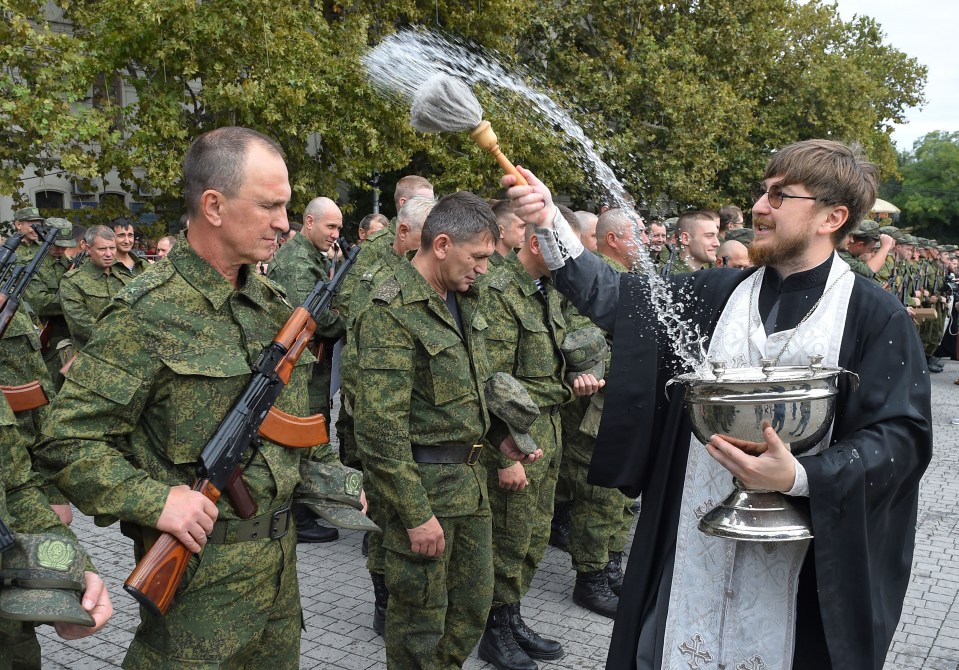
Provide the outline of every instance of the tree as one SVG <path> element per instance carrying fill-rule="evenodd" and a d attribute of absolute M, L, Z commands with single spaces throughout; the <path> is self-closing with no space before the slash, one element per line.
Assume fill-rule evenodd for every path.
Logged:
<path fill-rule="evenodd" d="M 202 132 L 227 124 L 247 125 L 275 137 L 286 150 L 296 211 L 317 194 L 334 195 L 340 182 L 368 191 L 370 175 L 416 169 L 433 180 L 440 192 L 466 188 L 489 194 L 498 189 L 498 168 L 464 135 L 427 136 L 411 131 L 406 112 L 371 90 L 359 57 L 383 36 L 409 25 L 435 26 L 499 52 L 507 68 L 522 64 L 568 102 L 590 137 L 604 145 L 604 157 L 642 202 L 666 199 L 702 206 L 742 200 L 772 149 L 813 136 L 862 141 L 888 171 L 896 167 L 887 131 L 907 107 L 921 102 L 924 69 L 882 41 L 882 32 L 870 18 L 842 23 L 832 6 L 794 0 L 684 0 L 664 4 L 650 0 L 573 0 L 537 4 L 535 13 L 517 0 L 489 0 L 477 5 L 455 2 L 296 0 L 284 3 L 262 0 L 137 0 L 134 10 L 128 0 L 0 0 L 6 20 L 0 33 L 0 192 L 16 193 L 24 166 L 90 179 L 116 170 L 129 190 L 154 191 L 153 207 L 172 214 L 180 209 L 180 164 L 190 142 Z M 522 101 L 482 87 L 477 91 L 508 155 L 539 172 L 558 189 L 585 201 L 597 191 L 549 119 L 538 118 Z"/>
<path fill-rule="evenodd" d="M 888 183 L 884 191 L 901 210 L 900 225 L 913 227 L 919 233 L 952 239 L 959 239 L 959 132 L 935 131 L 916 141 L 912 151 L 903 153 L 899 169 L 901 181 Z"/>

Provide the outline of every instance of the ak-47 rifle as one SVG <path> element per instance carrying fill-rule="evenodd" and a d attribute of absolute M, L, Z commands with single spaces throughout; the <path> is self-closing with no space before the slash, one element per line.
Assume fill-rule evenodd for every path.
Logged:
<path fill-rule="evenodd" d="M 2 337 L 20 303 L 21 297 L 29 283 L 35 275 L 41 262 L 47 253 L 58 233 L 58 228 L 51 226 L 43 232 L 43 241 L 35 256 L 26 266 L 17 266 L 13 271 L 8 279 L 0 290 L 0 337 Z"/>
<path fill-rule="evenodd" d="M 41 350 L 44 354 L 48 351 L 50 343 L 50 339 L 53 326 L 53 319 L 48 319 L 44 324 L 40 332 Z M 67 269 L 68 272 L 80 266 L 84 259 L 87 253 L 86 249 L 83 249 L 72 259 Z M 56 295 L 59 299 L 59 288 Z"/>
<path fill-rule="evenodd" d="M 253 367 L 253 375 L 200 454 L 196 467 L 196 479 L 192 488 L 215 503 L 232 482 L 242 483 L 240 467 L 249 448 L 258 448 L 258 434 L 286 447 L 309 447 L 327 441 L 323 415 L 301 419 L 282 412 L 273 406 L 289 379 L 297 360 L 312 338 L 318 317 L 330 307 L 335 294 L 360 251 L 358 244 L 349 249 L 344 241 L 344 260 L 332 279 L 319 281 L 301 306 L 296 309 L 270 344 L 265 347 Z M 158 616 L 165 614 L 181 581 L 191 553 L 179 540 L 169 533 L 162 533 L 125 582 L 124 589 L 149 611 Z M 237 497 L 231 490 L 231 500 L 237 508 Z M 249 493 L 242 484 L 242 490 L 250 503 Z M 255 511 L 255 505 L 247 512 L 251 517 Z"/>
<path fill-rule="evenodd" d="M 18 233 L 9 237 L 6 241 L 0 248 L 0 285 L 6 281 L 8 273 L 15 267 L 16 257 L 15 251 L 23 238 L 23 234 Z"/>
<path fill-rule="evenodd" d="M 667 243 L 666 245 L 668 249 L 669 253 L 668 259 L 666 265 L 665 263 L 660 273 L 660 277 L 667 277 L 672 273 L 672 269 L 675 255 L 675 249 L 674 245 Z"/>

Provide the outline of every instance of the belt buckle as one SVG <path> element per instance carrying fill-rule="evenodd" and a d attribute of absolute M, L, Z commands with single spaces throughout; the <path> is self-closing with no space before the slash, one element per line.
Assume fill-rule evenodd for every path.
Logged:
<path fill-rule="evenodd" d="M 481 452 L 483 448 L 483 444 L 474 444 L 471 448 L 465 463 L 471 466 L 475 464 L 478 460 Z"/>
<path fill-rule="evenodd" d="M 290 506 L 288 505 L 274 512 L 270 520 L 269 535 L 271 539 L 279 539 L 285 536 L 289 530 Z M 282 528 L 279 527 L 282 521 Z"/>

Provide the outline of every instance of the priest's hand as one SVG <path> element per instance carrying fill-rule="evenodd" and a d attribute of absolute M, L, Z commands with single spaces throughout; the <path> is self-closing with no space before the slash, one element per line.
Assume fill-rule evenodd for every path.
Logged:
<path fill-rule="evenodd" d="M 706 445 L 707 452 L 749 489 L 756 489 L 785 492 L 792 490 L 796 475 L 796 459 L 772 427 L 767 422 L 763 432 L 765 451 L 756 443 L 750 443 L 723 436 L 713 435 Z"/>
<path fill-rule="evenodd" d="M 549 189 L 530 171 L 518 165 L 517 169 L 528 182 L 528 186 L 516 185 L 516 176 L 508 174 L 503 176 L 500 183 L 507 189 L 507 195 L 512 202 L 514 214 L 530 225 L 547 228 L 553 228 L 554 207 Z"/>

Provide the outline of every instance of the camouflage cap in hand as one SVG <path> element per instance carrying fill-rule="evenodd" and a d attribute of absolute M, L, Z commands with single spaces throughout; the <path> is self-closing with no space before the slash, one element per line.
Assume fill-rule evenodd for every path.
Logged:
<path fill-rule="evenodd" d="M 51 533 L 25 534 L 15 533 L 15 545 L 2 554 L 0 601 L 0 618 L 21 621 L 44 623 L 66 622 L 91 627 L 95 625 L 93 618 L 81 607 L 81 597 L 84 587 L 84 575 L 87 559 L 86 553 L 72 537 Z"/>
<path fill-rule="evenodd" d="M 14 216 L 14 221 L 43 221 L 44 217 L 40 215 L 38 208 L 34 207 L 25 207 L 15 211 Z"/>
<path fill-rule="evenodd" d="M 73 226 L 68 220 L 61 218 L 50 218 L 45 221 L 45 225 L 57 228 L 57 235 L 54 241 L 55 246 L 67 248 L 77 247 L 77 242 L 72 235 Z"/>
<path fill-rule="evenodd" d="M 608 353 L 608 345 L 602 332 L 598 327 L 590 326 L 567 333 L 561 346 L 561 350 L 566 364 L 566 379 L 568 383 L 572 384 L 575 378 L 585 373 L 591 373 L 598 379 L 602 379 L 605 374 L 605 360 Z"/>
<path fill-rule="evenodd" d="M 532 399 L 528 392 L 516 378 L 504 372 L 497 372 L 485 382 L 485 394 L 488 410 L 505 422 L 518 448 L 525 454 L 532 454 L 538 447 L 528 432 L 531 425 L 540 414 L 539 407 Z"/>
<path fill-rule="evenodd" d="M 301 480 L 294 492 L 294 501 L 305 505 L 328 522 L 341 528 L 366 531 L 381 531 L 379 527 L 363 513 L 360 499 L 363 483 L 363 476 L 361 472 L 335 463 L 322 463 L 302 459 L 300 465 Z"/>

